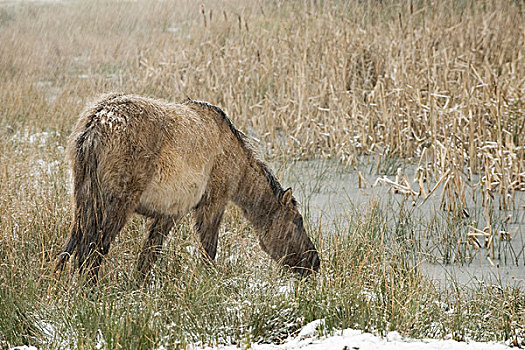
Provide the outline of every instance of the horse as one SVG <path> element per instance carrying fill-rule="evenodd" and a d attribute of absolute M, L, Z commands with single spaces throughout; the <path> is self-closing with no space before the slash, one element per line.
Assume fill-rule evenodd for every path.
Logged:
<path fill-rule="evenodd" d="M 318 253 L 305 230 L 297 202 L 293 196 L 291 188 L 284 190 L 265 162 L 258 158 L 247 136 L 234 126 L 223 110 L 206 102 L 187 99 L 179 103 L 171 103 L 141 96 L 112 93 L 101 97 L 81 113 L 69 139 L 67 151 L 73 174 L 73 189 L 72 200 L 73 218 L 69 239 L 57 257 L 54 271 L 62 269 L 71 256 L 76 255 L 76 266 L 82 274 L 88 270 L 89 281 L 97 283 L 100 265 L 115 238 L 134 212 L 150 219 L 149 230 L 136 264 L 139 276 L 147 276 L 162 249 L 164 239 L 180 218 L 191 212 L 204 256 L 211 262 L 216 256 L 219 229 L 227 204 L 231 202 L 239 207 L 256 232 L 260 246 L 275 261 L 302 275 L 308 275 L 319 270 L 320 262 Z"/>

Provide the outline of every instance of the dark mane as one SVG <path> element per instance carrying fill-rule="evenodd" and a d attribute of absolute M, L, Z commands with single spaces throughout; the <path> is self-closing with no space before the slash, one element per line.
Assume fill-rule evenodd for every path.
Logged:
<path fill-rule="evenodd" d="M 193 100 L 189 98 L 184 102 L 190 102 L 198 105 L 202 107 L 210 108 L 217 112 L 227 124 L 232 132 L 238 140 L 242 147 L 248 155 L 254 159 L 256 163 L 261 169 L 269 184 L 276 198 L 280 201 L 284 192 L 283 188 L 267 165 L 257 157 L 248 137 L 241 131 L 234 126 L 231 120 L 221 108 L 206 102 Z M 297 202 L 293 199 L 294 204 Z"/>

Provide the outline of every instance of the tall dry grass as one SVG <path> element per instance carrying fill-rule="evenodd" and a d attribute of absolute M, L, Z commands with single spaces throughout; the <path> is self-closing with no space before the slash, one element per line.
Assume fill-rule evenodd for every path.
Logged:
<path fill-rule="evenodd" d="M 320 228 L 310 227 L 324 256 L 322 278 L 311 286 L 299 283 L 282 293 L 272 283 L 286 284 L 290 276 L 281 279 L 276 267 L 265 270 L 257 265 L 262 258 L 257 247 L 239 244 L 254 240 L 245 224 L 234 211 L 225 220 L 226 241 L 217 271 L 202 271 L 191 253 L 190 225 L 184 223 L 156 269 L 157 277 L 146 291 L 127 285 L 145 223 L 137 218 L 122 233 L 106 264 L 106 277 L 100 288 L 100 300 L 76 292 L 76 276 L 70 281 L 51 275 L 48 264 L 68 234 L 70 181 L 63 146 L 74 122 L 86 102 L 108 91 L 121 91 L 174 100 L 189 96 L 222 106 L 240 128 L 259 140 L 259 147 L 270 157 L 302 158 L 333 157 L 353 166 L 361 154 L 376 154 L 384 164 L 390 157 L 411 158 L 419 164 L 419 177 L 409 185 L 424 198 L 441 179 L 444 208 L 462 210 L 466 186 L 477 186 L 485 192 L 485 208 L 513 206 L 512 192 L 525 189 L 525 62 L 523 6 L 519 1 L 288 1 L 124 1 L 0 3 L 0 331 L 0 346 L 27 343 L 56 349 L 71 346 L 91 348 L 105 340 L 107 347 L 151 347 L 166 344 L 165 334 L 182 341 L 212 343 L 283 339 L 314 318 L 326 318 L 330 327 L 356 327 L 383 332 L 399 328 L 406 335 L 509 340 L 523 339 L 524 298 L 521 290 L 481 288 L 468 296 L 451 290 L 441 294 L 425 282 L 410 262 L 412 254 L 384 237 L 404 237 L 410 232 L 391 232 L 386 219 L 373 210 L 363 217 L 356 212 L 351 231 L 320 235 Z M 479 333 L 479 323 L 488 328 Z"/>
<path fill-rule="evenodd" d="M 525 39 L 522 3 L 515 1 L 439 1 L 374 2 L 314 1 L 307 2 L 257 1 L 232 1 L 194 3 L 190 1 L 156 2 L 103 1 L 5 5 L 0 8 L 0 40 L 3 46 L 0 62 L 0 93 L 3 130 L 23 126 L 38 130 L 56 129 L 67 135 L 76 115 L 87 101 L 104 92 L 115 90 L 177 100 L 188 96 L 221 105 L 241 128 L 261 140 L 261 147 L 272 156 L 315 157 L 336 157 L 352 165 L 360 153 L 413 158 L 436 181 L 447 173 L 444 199 L 451 210 L 464 207 L 463 193 L 466 185 L 478 186 L 485 191 L 488 203 L 498 193 L 497 206 L 511 208 L 513 191 L 525 189 Z"/>

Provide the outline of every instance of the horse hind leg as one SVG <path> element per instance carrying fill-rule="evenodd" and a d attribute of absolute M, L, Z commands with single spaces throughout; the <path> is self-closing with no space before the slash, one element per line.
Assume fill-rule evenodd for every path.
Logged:
<path fill-rule="evenodd" d="M 54 270 L 56 272 L 62 271 L 65 265 L 75 251 L 78 239 L 78 230 L 77 225 L 73 224 L 70 231 L 71 231 L 70 237 L 67 243 L 57 255 Z"/>
<path fill-rule="evenodd" d="M 104 257 L 109 251 L 111 244 L 117 235 L 123 228 L 138 202 L 138 193 L 129 193 L 128 196 L 123 196 L 117 197 L 109 196 L 100 207 L 102 219 L 98 230 L 89 232 L 92 234 L 84 235 L 78 251 L 78 262 L 80 269 L 88 271 L 88 282 L 91 284 L 97 284 L 100 265 Z M 96 218 L 91 219 L 96 220 Z"/>
<path fill-rule="evenodd" d="M 147 276 L 147 275 L 156 261 L 161 250 L 165 239 L 171 229 L 174 225 L 176 219 L 168 216 L 159 216 L 154 218 L 152 222 L 150 223 L 148 236 L 145 241 L 137 262 L 137 279 L 142 279 Z"/>
<path fill-rule="evenodd" d="M 58 266 L 63 266 L 69 254 L 75 251 L 76 263 L 81 273 L 87 271 L 91 282 L 96 283 L 99 269 L 103 256 L 107 254 L 113 241 L 137 206 L 141 195 L 155 173 L 158 152 L 160 148 L 162 137 L 149 137 L 141 133 L 145 128 L 145 119 L 133 118 L 127 127 L 117 132 L 109 131 L 100 124 L 78 134 L 73 141 L 71 150 L 74 185 L 74 195 L 75 217 L 71 237 L 58 260 Z M 161 122 L 150 126 L 151 135 L 161 135 L 160 129 Z M 135 142 L 138 138 L 142 142 Z"/>

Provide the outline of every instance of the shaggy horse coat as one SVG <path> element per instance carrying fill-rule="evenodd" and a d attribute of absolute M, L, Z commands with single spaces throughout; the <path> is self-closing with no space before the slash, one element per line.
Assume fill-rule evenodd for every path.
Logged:
<path fill-rule="evenodd" d="M 138 96 L 112 94 L 104 96 L 81 114 L 69 142 L 68 151 L 74 178 L 73 200 L 74 214 L 70 238 L 56 261 L 59 270 L 72 254 L 76 254 L 76 261 L 81 270 L 88 269 L 91 279 L 96 281 L 101 260 L 108 252 L 112 242 L 134 211 L 151 219 L 149 231 L 137 263 L 138 271 L 143 275 L 147 274 L 156 259 L 165 237 L 180 218 L 191 211 L 195 221 L 195 228 L 205 253 L 212 260 L 216 254 L 219 227 L 227 203 L 232 202 L 239 206 L 258 234 L 260 245 L 272 258 L 300 273 L 308 273 L 319 269 L 318 253 L 304 230 L 302 218 L 290 189 L 284 190 L 264 162 L 258 159 L 246 139 L 245 135 L 233 126 L 230 120 L 221 109 L 204 102 L 198 102 L 189 99 L 181 103 L 168 103 Z"/>

